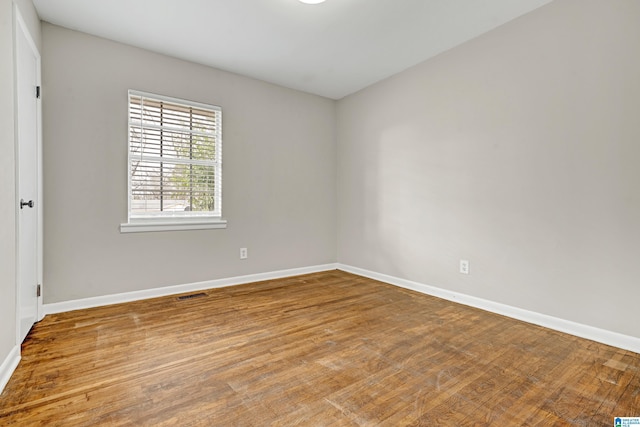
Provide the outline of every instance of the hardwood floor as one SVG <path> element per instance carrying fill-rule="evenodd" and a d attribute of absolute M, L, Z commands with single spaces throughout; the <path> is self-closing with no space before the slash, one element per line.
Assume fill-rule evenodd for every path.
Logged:
<path fill-rule="evenodd" d="M 613 416 L 640 416 L 640 355 L 338 271 L 333 271 L 207 291 L 205 296 L 178 301 L 175 296 L 46 316 L 34 327 L 23 346 L 23 359 L 0 398 L 0 425 L 93 426 L 379 426 L 554 425 L 613 426 Z"/>

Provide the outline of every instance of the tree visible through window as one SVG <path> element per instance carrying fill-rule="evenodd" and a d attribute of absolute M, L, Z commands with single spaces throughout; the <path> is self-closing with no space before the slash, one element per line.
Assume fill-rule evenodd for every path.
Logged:
<path fill-rule="evenodd" d="M 217 107 L 133 91 L 129 91 L 129 218 L 166 218 L 221 217 L 221 109 Z"/>

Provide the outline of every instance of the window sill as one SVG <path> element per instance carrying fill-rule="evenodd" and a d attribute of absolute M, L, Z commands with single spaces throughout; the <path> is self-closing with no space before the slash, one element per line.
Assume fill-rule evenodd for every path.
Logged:
<path fill-rule="evenodd" d="M 204 220 L 197 221 L 192 220 L 182 221 L 173 221 L 169 220 L 159 221 L 139 221 L 120 224 L 120 233 L 126 233 L 148 232 L 167 231 L 193 230 L 214 229 L 222 229 L 227 227 L 227 220 L 217 219 L 212 220 L 210 219 Z"/>

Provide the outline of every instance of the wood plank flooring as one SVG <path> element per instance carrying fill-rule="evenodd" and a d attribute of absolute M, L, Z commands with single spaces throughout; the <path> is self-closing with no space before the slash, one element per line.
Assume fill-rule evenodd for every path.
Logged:
<path fill-rule="evenodd" d="M 640 416 L 640 355 L 420 294 L 340 271 L 332 271 L 221 289 L 205 291 L 206 296 L 182 301 L 169 297 L 51 315 L 35 326 L 25 341 L 21 363 L 0 398 L 0 426 L 182 426 L 551 426 L 556 425 L 613 426 L 613 416 Z"/>

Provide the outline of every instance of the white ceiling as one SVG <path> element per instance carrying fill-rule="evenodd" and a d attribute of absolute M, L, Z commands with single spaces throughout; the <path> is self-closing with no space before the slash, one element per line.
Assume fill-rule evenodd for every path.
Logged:
<path fill-rule="evenodd" d="M 33 0 L 41 19 L 51 23 L 164 54 L 334 99 L 339 99 L 475 37 L 553 0 L 329 0 L 319 5 L 305 5 L 296 0 Z"/>

